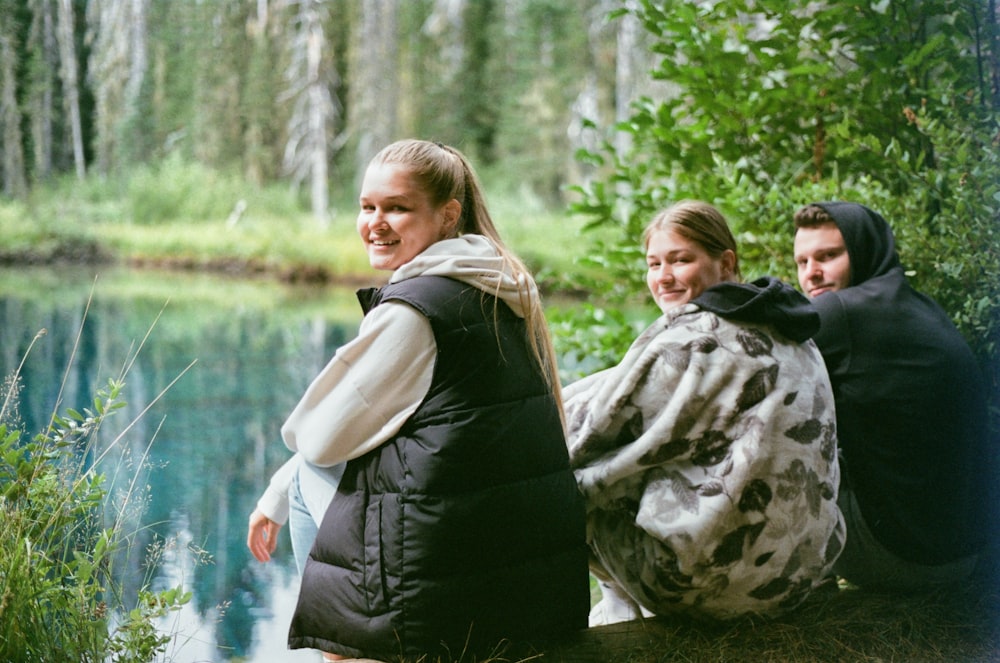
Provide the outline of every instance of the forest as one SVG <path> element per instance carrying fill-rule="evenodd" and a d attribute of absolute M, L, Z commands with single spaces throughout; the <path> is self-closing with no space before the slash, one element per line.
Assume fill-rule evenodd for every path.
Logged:
<path fill-rule="evenodd" d="M 330 186 L 353 186 L 353 175 L 379 147 L 402 135 L 424 136 L 459 146 L 485 167 L 498 163 L 511 172 L 529 172 L 538 195 L 558 199 L 577 166 L 572 153 L 588 143 L 585 121 L 612 122 L 627 106 L 615 107 L 615 100 L 636 98 L 645 54 L 635 45 L 620 58 L 615 55 L 627 44 L 620 25 L 608 16 L 620 3 L 603 0 L 498 1 L 410 0 L 214 0 L 210 2 L 162 2 L 147 0 L 3 0 L 0 4 L 0 143 L 3 147 L 3 193 L 20 197 L 39 183 L 66 173 L 117 177 L 136 164 L 154 162 L 175 154 L 213 167 L 236 168 L 252 183 L 285 180 L 300 188 L 319 218 L 328 213 Z"/>

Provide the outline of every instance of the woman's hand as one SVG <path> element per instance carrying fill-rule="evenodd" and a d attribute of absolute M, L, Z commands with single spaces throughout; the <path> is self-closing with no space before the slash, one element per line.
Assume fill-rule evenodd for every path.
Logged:
<path fill-rule="evenodd" d="M 261 562 L 268 562 L 277 545 L 277 535 L 282 527 L 256 509 L 250 516 L 247 545 L 254 557 Z"/>

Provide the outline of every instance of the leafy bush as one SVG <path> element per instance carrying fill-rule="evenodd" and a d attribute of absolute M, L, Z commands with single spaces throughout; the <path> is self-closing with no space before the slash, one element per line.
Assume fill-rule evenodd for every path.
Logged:
<path fill-rule="evenodd" d="M 631 338 L 630 322 L 614 312 L 627 302 L 646 300 L 640 231 L 654 213 L 676 199 L 697 198 L 716 204 L 729 218 L 739 243 L 745 277 L 770 273 L 795 283 L 791 255 L 794 211 L 808 202 L 839 199 L 863 203 L 882 213 L 895 230 L 902 260 L 915 286 L 941 303 L 955 321 L 982 362 L 995 393 L 1000 393 L 1000 110 L 989 83 L 1000 58 L 989 50 L 988 27 L 996 28 L 996 17 L 983 16 L 977 4 L 948 0 L 854 3 L 759 0 L 678 1 L 667 3 L 644 0 L 618 14 L 633 13 L 649 33 L 656 57 L 651 76 L 670 82 L 677 92 L 662 99 L 642 98 L 612 132 L 626 134 L 630 148 L 618 149 L 612 135 L 598 151 L 580 153 L 579 158 L 602 169 L 603 175 L 579 188 L 572 211 L 589 219 L 591 228 L 602 230 L 583 263 L 602 265 L 602 277 L 583 284 L 593 293 L 588 308 L 555 319 L 556 342 L 571 359 L 598 358 L 605 364 L 620 356 Z M 585 333 L 596 324 L 601 334 Z"/>
<path fill-rule="evenodd" d="M 0 542 L 0 660 L 120 662 L 153 661 L 173 638 L 156 630 L 156 619 L 187 604 L 191 595 L 180 587 L 153 592 L 146 585 L 133 597 L 124 596 L 115 578 L 116 562 L 132 553 L 130 535 L 124 529 L 124 521 L 109 512 L 105 478 L 94 463 L 96 435 L 105 419 L 126 405 L 121 398 L 122 382 L 112 380 L 94 399 L 93 409 L 69 410 L 62 416 L 54 416 L 47 431 L 29 438 L 20 427 L 16 405 L 20 382 L 16 374 L 6 381 L 0 402 L 0 518 L 5 528 Z"/>
<path fill-rule="evenodd" d="M 281 219 L 300 215 L 303 209 L 296 197 L 288 188 L 275 185 L 264 188 L 255 186 L 235 175 L 223 170 L 217 170 L 195 162 L 182 159 L 178 153 L 172 153 L 163 160 L 153 165 L 140 166 L 130 175 L 126 193 L 128 220 L 136 224 L 151 225 L 166 222 L 214 222 L 225 220 L 237 209 L 246 209 L 249 213 Z"/>

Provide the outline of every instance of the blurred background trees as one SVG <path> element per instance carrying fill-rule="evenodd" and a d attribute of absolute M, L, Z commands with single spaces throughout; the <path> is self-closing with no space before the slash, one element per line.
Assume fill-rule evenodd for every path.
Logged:
<path fill-rule="evenodd" d="M 997 0 L 865 0 L 851 3 L 802 0 L 219 0 L 199 2 L 148 0 L 0 0 L 0 180 L 3 197 L 20 198 L 55 177 L 89 175 L 115 183 L 140 165 L 152 170 L 165 161 L 234 173 L 256 184 L 286 182 L 321 223 L 335 215 L 338 200 L 351 205 L 361 170 L 376 150 L 396 137 L 417 136 L 454 144 L 468 154 L 494 190 L 525 206 L 539 204 L 587 216 L 598 229 L 588 260 L 601 265 L 601 280 L 583 284 L 606 323 L 623 298 L 644 298 L 637 258 L 639 229 L 658 207 L 673 199 L 697 196 L 725 210 L 739 231 L 746 272 L 792 277 L 790 216 L 799 205 L 818 199 L 853 199 L 878 209 L 895 228 L 904 260 L 916 285 L 941 301 L 989 364 L 996 384 L 1000 326 L 1000 38 Z M 624 331 L 602 350 L 617 354 Z M 576 320 L 572 328 L 586 333 L 596 325 Z M 239 200 L 219 202 L 238 213 Z"/>
<path fill-rule="evenodd" d="M 381 146 L 401 136 L 421 136 L 457 145 L 485 168 L 499 163 L 526 177 L 547 203 L 560 203 L 580 137 L 567 134 L 573 113 L 584 109 L 600 120 L 614 102 L 616 33 L 607 16 L 619 3 L 606 0 L 213 0 L 209 2 L 168 2 L 153 0 L 0 0 L 0 139 L 3 193 L 16 198 L 54 175 L 91 173 L 112 179 L 139 164 L 154 164 L 172 154 L 215 168 L 237 169 L 256 183 L 284 180 L 303 191 L 320 220 L 329 215 L 329 190 L 353 192 L 359 170 Z"/>
<path fill-rule="evenodd" d="M 279 243 L 295 263 L 309 239 L 347 236 L 361 170 L 376 150 L 397 137 L 421 137 L 456 145 L 471 157 L 487 185 L 494 211 L 503 209 L 504 233 L 524 220 L 518 251 L 545 242 L 568 254 L 582 243 L 562 241 L 580 222 L 560 224 L 570 214 L 587 220 L 589 231 L 578 271 L 535 261 L 544 287 L 587 295 L 549 313 L 567 380 L 618 361 L 640 328 L 658 314 L 645 289 L 639 232 L 656 210 L 681 197 L 703 198 L 722 208 L 737 232 L 744 275 L 773 274 L 794 282 L 792 213 L 815 200 L 844 199 L 864 203 L 881 212 L 893 227 L 912 284 L 940 302 L 971 343 L 990 382 L 994 432 L 1000 436 L 1000 12 L 997 0 L 252 0 L 0 0 L 0 230 L 0 255 L 63 233 L 75 255 L 100 256 L 104 251 L 89 229 L 125 234 L 126 226 L 157 251 L 181 243 L 181 264 L 202 264 L 183 253 L 189 244 L 254 264 Z M 286 337 L 282 315 L 266 315 L 267 329 L 233 319 L 218 332 L 223 346 Z M 207 402 L 210 385 L 229 395 L 248 389 L 226 355 L 194 386 L 187 402 Z M 212 598 L 249 582 L 234 562 L 229 574 L 203 575 Z M 218 539 L 242 507 L 219 498 L 194 500 L 221 510 L 210 517 Z M 25 239 L 10 236 L 8 218 L 39 230 Z M 287 232 L 301 209 L 312 210 L 303 235 Z M 317 358 L 285 341 L 290 362 Z M 54 279 L 48 289 L 62 300 L 69 285 Z M 247 431 L 239 429 L 226 444 L 244 445 Z M 201 312 L 183 331 L 212 322 Z M 186 356 L 192 351 L 188 335 L 176 334 Z M 121 317 L 112 307 L 103 318 L 119 325 Z M 268 437 L 251 430 L 257 448 Z M 268 190 L 257 199 L 246 189 Z"/>

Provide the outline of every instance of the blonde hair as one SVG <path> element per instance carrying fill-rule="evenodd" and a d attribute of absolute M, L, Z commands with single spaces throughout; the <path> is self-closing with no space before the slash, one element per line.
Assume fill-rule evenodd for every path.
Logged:
<path fill-rule="evenodd" d="M 644 230 L 642 238 L 644 248 L 648 248 L 650 236 L 654 231 L 671 230 L 690 241 L 697 243 L 713 258 L 719 259 L 726 250 L 732 251 L 735 257 L 733 270 L 736 281 L 742 280 L 736 242 L 725 218 L 718 209 L 706 202 L 694 200 L 682 200 L 657 213 Z"/>
<path fill-rule="evenodd" d="M 429 198 L 433 206 L 438 207 L 453 199 L 461 204 L 461 213 L 456 226 L 456 235 L 478 234 L 489 238 L 495 245 L 501 257 L 518 284 L 520 301 L 528 331 L 528 340 L 531 351 L 562 413 L 562 403 L 557 361 L 550 333 L 531 273 L 524 264 L 503 242 L 488 210 L 479 180 L 467 158 L 458 149 L 438 143 L 413 139 L 405 139 L 391 144 L 381 150 L 372 160 L 371 164 L 396 164 L 405 167 Z M 501 285 L 497 282 L 497 294 Z"/>

